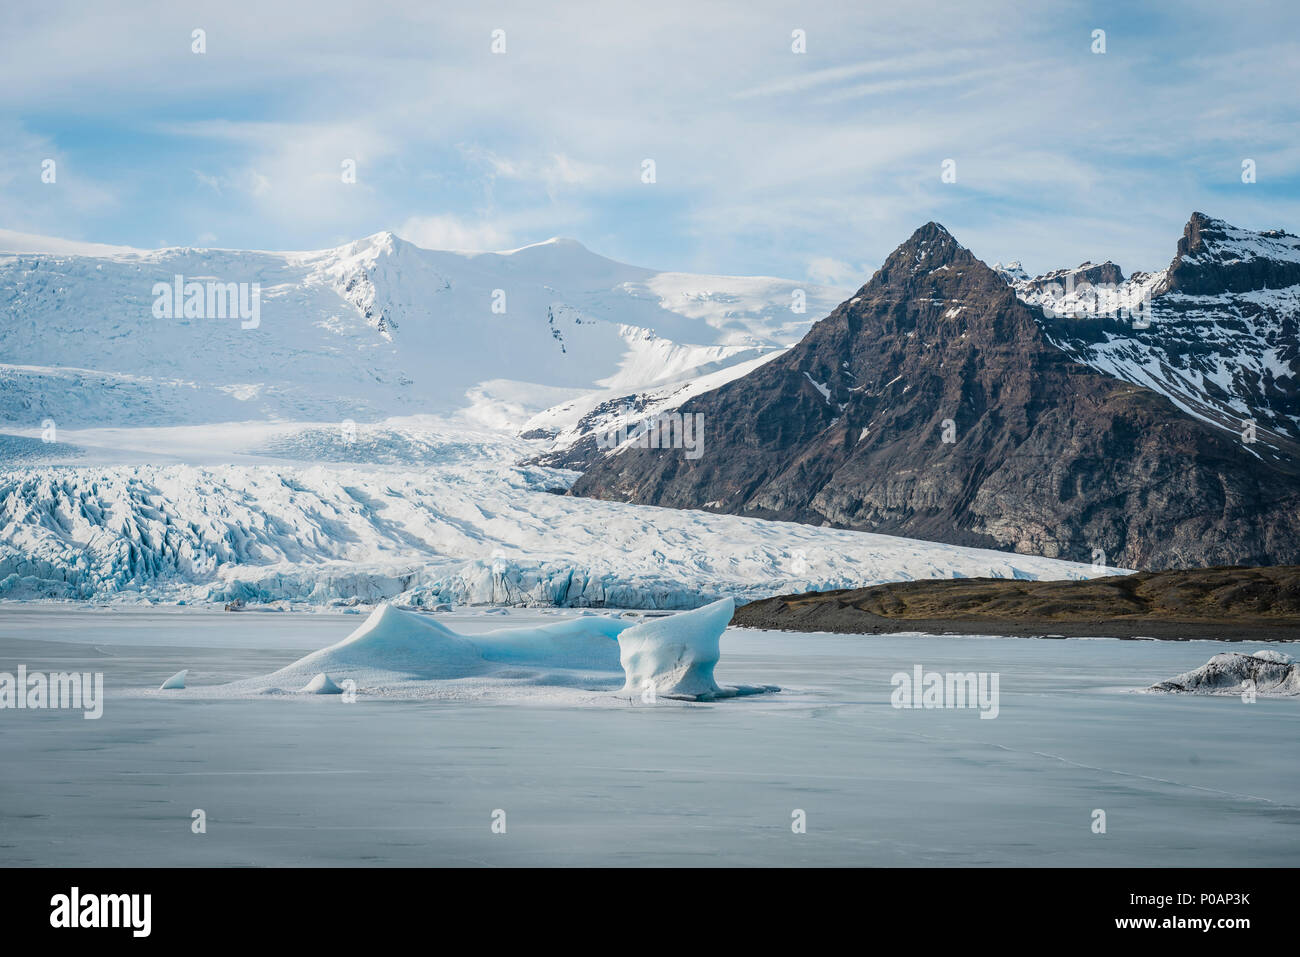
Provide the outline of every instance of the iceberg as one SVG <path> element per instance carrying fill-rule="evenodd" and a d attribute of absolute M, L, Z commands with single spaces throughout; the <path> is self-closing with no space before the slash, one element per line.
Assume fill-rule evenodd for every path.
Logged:
<path fill-rule="evenodd" d="M 1251 690 L 1260 695 L 1285 696 L 1300 695 L 1300 666 L 1287 654 L 1271 650 L 1262 650 L 1249 654 L 1229 652 L 1215 655 L 1205 665 L 1151 686 L 1146 690 L 1153 692 L 1213 695 L 1235 695 Z"/>
<path fill-rule="evenodd" d="M 419 613 L 404 611 L 389 604 L 378 607 L 361 626 L 342 641 L 308 655 L 274 674 L 321 673 L 346 674 L 359 671 L 387 671 L 424 679 L 448 679 L 483 674 L 500 665 L 530 664 L 578 670 L 610 671 L 618 668 L 617 634 L 628 625 L 618 620 L 598 617 L 578 619 L 531 627 L 504 629 L 473 636 L 462 635 L 441 622 Z"/>
<path fill-rule="evenodd" d="M 775 685 L 720 687 L 714 679 L 714 669 L 720 658 L 720 639 L 735 612 L 734 599 L 726 598 L 691 611 L 654 619 L 630 627 L 619 635 L 620 660 L 626 678 L 622 693 L 702 701 L 779 690 Z"/>
<path fill-rule="evenodd" d="M 302 693 L 325 695 L 343 694 L 343 690 L 326 674 L 322 672 L 301 689 Z"/>
<path fill-rule="evenodd" d="M 626 697 L 619 688 L 643 698 L 651 687 L 654 697 L 706 701 L 778 690 L 775 686 L 718 686 L 713 673 L 719 658 L 720 637 L 732 617 L 734 602 L 729 598 L 692 611 L 638 623 L 625 617 L 582 614 L 561 621 L 468 634 L 457 632 L 433 615 L 382 605 L 344 639 L 301 658 L 272 673 L 225 684 L 194 689 L 195 696 L 224 698 L 268 695 L 341 694 L 345 685 L 359 695 L 417 699 L 458 699 L 490 697 L 563 699 L 569 702 L 617 704 Z M 183 672 L 164 686 L 183 688 Z"/>
<path fill-rule="evenodd" d="M 271 694 L 340 694 L 345 681 L 353 681 L 358 694 L 408 698 L 460 698 L 509 691 L 516 694 L 521 686 L 554 686 L 600 692 L 614 690 L 620 669 L 617 637 L 631 622 L 605 617 L 583 617 L 535 626 L 500 629 L 482 634 L 462 635 L 429 614 L 403 610 L 388 603 L 375 609 L 360 626 L 339 642 L 310 653 L 273 673 L 201 690 L 205 696 L 226 697 Z"/>
<path fill-rule="evenodd" d="M 185 688 L 185 679 L 189 669 L 183 669 L 163 682 L 158 690 L 179 690 Z"/>

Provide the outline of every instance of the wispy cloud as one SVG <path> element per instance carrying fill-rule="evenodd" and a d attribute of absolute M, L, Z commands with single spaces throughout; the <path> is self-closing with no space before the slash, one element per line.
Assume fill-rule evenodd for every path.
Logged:
<path fill-rule="evenodd" d="M 451 215 L 431 215 L 408 218 L 396 231 L 399 236 L 425 248 L 474 251 L 503 249 L 511 245 L 512 236 L 492 220 L 469 222 Z"/>
<path fill-rule="evenodd" d="M 551 6 L 505 0 L 489 10 L 394 1 L 359 19 L 348 0 L 274 4 L 237 0 L 218 6 L 148 0 L 114 12 L 83 0 L 52 0 L 7 23 L 0 89 L 0 226 L 136 245 L 214 235 L 232 245 L 311 249 L 393 227 L 421 244 L 482 248 L 571 234 L 606 255 L 660 267 L 815 278 L 872 267 L 921 222 L 938 218 L 976 251 L 1043 269 L 1110 254 L 1130 269 L 1163 265 L 1185 217 L 1194 206 L 1249 226 L 1300 225 L 1300 147 L 1297 143 L 1300 11 L 1286 3 L 1254 3 L 1247 15 L 1207 2 L 1149 5 L 1139 10 L 1079 3 L 1042 7 L 1009 1 L 901 4 L 664 1 L 652 10 L 583 2 Z M 58 191 L 39 189 L 38 162 L 46 153 L 60 159 Z M 1237 173 L 1245 156 L 1257 160 L 1260 180 L 1246 188 Z M 508 53 L 491 53 L 490 30 L 506 30 Z M 207 30 L 207 54 L 191 52 L 190 32 Z M 1096 28 L 1107 30 L 1107 53 L 1089 50 Z M 790 50 L 795 28 L 806 31 L 807 53 Z M 955 182 L 939 179 L 943 160 L 955 161 Z M 646 159 L 656 162 L 656 182 L 641 180 Z M 346 160 L 355 163 L 355 183 L 339 175 Z"/>

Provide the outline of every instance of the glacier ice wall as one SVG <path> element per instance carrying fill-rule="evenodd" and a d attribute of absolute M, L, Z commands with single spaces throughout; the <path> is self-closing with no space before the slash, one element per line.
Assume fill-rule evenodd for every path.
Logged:
<path fill-rule="evenodd" d="M 458 465 L 429 470 L 375 467 L 146 465 L 81 467 L 55 466 L 0 472 L 0 599 L 79 599 L 127 601 L 365 603 L 388 601 L 416 607 L 456 604 L 684 609 L 731 595 L 742 601 L 783 593 L 860 586 L 887 581 L 974 576 L 1037 579 L 1089 578 L 1109 569 L 1021 555 L 734 516 L 580 499 L 561 494 L 577 473 L 537 467 Z"/>

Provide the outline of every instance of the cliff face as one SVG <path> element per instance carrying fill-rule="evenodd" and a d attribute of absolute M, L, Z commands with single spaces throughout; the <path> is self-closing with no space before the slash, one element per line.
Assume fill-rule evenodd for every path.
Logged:
<path fill-rule="evenodd" d="M 1004 277 L 977 259 L 937 223 L 928 223 L 897 249 L 858 293 L 813 327 L 799 346 L 741 378 L 689 401 L 679 411 L 704 416 L 703 455 L 689 460 L 681 449 L 625 448 L 599 458 L 575 485 L 572 494 L 800 521 L 1079 560 L 1143 568 L 1300 562 L 1300 482 L 1286 471 L 1265 462 L 1230 432 L 1201 422 L 1156 393 L 1077 363 L 1042 330 L 1042 314 L 1020 300 Z"/>

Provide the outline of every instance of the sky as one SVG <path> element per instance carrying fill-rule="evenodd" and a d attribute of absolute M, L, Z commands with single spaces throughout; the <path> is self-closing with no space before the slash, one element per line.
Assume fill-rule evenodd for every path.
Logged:
<path fill-rule="evenodd" d="M 1248 227 L 1300 229 L 1300 3 L 867 2 L 659 1 L 445 2 L 74 2 L 0 7 L 0 229 L 147 248 L 176 245 L 269 249 L 325 249 L 384 229 L 431 248 L 505 249 L 564 235 L 614 259 L 659 269 L 782 277 L 855 287 L 921 224 L 936 219 L 988 263 L 1019 258 L 1031 273 L 1110 258 L 1129 271 L 1164 267 L 1193 209 Z M 1254 160 L 1255 182 L 1242 182 L 1244 161 Z M 504 31 L 504 52 L 493 52 L 493 31 Z M 355 162 L 355 182 L 343 182 L 346 161 Z M 194 30 L 203 30 L 205 52 L 195 52 Z"/>

